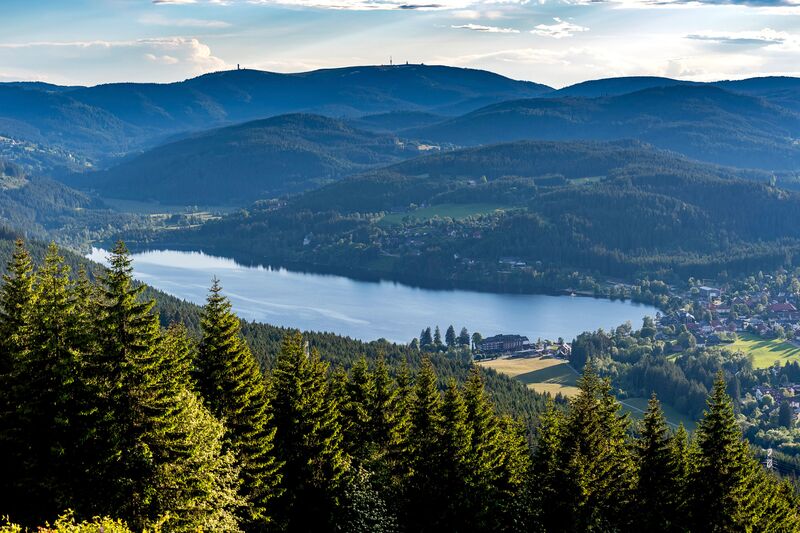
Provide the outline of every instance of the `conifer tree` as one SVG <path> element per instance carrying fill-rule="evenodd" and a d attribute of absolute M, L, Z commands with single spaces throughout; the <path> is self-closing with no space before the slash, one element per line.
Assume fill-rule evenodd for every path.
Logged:
<path fill-rule="evenodd" d="M 499 442 L 500 458 L 497 470 L 498 474 L 491 491 L 487 493 L 489 500 L 488 517 L 493 520 L 484 531 L 528 531 L 533 523 L 532 519 L 534 511 L 531 507 L 531 488 L 529 484 L 532 468 L 532 457 L 527 435 L 527 427 L 520 421 L 508 416 L 504 416 L 499 419 Z"/>
<path fill-rule="evenodd" d="M 344 389 L 339 405 L 343 420 L 347 421 L 343 432 L 345 447 L 357 465 L 362 465 L 369 460 L 375 451 L 375 442 L 373 438 L 371 425 L 372 419 L 371 405 L 375 394 L 375 385 L 365 357 L 362 356 L 353 366 L 350 371 L 349 377 L 345 377 Z"/>
<path fill-rule="evenodd" d="M 161 349 L 165 355 L 161 360 L 163 380 L 157 399 L 148 406 L 168 415 L 156 418 L 152 437 L 155 468 L 150 489 L 157 497 L 153 498 L 151 515 L 161 517 L 164 529 L 178 531 L 239 531 L 238 511 L 249 503 L 239 495 L 239 469 L 232 451 L 224 451 L 225 427 L 207 409 L 195 392 L 191 390 L 190 363 L 193 356 L 194 346 L 184 326 L 172 325 L 161 340 Z"/>
<path fill-rule="evenodd" d="M 55 244 L 51 244 L 46 253 L 44 264 L 35 277 L 34 290 L 35 305 L 30 311 L 29 344 L 26 357 L 22 359 L 15 374 L 16 386 L 22 402 L 17 407 L 20 424 L 21 437 L 27 445 L 26 458 L 23 462 L 26 473 L 24 483 L 26 499 L 42 511 L 58 512 L 67 506 L 72 492 L 67 467 L 76 459 L 69 454 L 74 450 L 71 444 L 79 438 L 73 434 L 80 408 L 75 401 L 81 397 L 78 364 L 79 356 L 77 344 L 78 336 L 74 301 L 70 293 L 69 267 L 65 266 Z"/>
<path fill-rule="evenodd" d="M 27 446 L 22 430 L 22 421 L 18 410 L 25 402 L 18 375 L 29 354 L 31 342 L 30 336 L 31 318 L 35 300 L 33 267 L 32 260 L 21 239 L 17 239 L 12 257 L 8 265 L 8 273 L 3 276 L 3 284 L 0 288 L 0 456 L 5 466 L 4 472 L 0 477 L 0 514 L 26 510 L 25 502 L 31 502 L 22 488 L 24 475 L 24 461 Z"/>
<path fill-rule="evenodd" d="M 421 348 L 425 349 L 426 348 L 430 348 L 434 342 L 430 326 L 421 331 L 419 342 Z"/>
<path fill-rule="evenodd" d="M 536 449 L 533 460 L 531 483 L 533 506 L 537 513 L 536 520 L 541 531 L 555 531 L 564 526 L 563 519 L 567 514 L 570 503 L 566 495 L 568 482 L 565 466 L 561 461 L 564 456 L 563 445 L 565 420 L 563 414 L 556 406 L 553 400 L 549 397 L 544 412 L 540 415 L 539 422 Z"/>
<path fill-rule="evenodd" d="M 689 503 L 691 498 L 689 485 L 691 469 L 690 458 L 692 454 L 689 436 L 682 422 L 672 436 L 670 442 L 670 452 L 672 460 L 671 469 L 674 475 L 673 484 L 675 492 L 673 496 L 674 514 L 672 522 L 677 530 L 684 531 L 688 530 L 691 523 L 689 515 L 690 511 Z"/>
<path fill-rule="evenodd" d="M 678 531 L 682 529 L 676 522 L 680 517 L 678 503 L 681 497 L 680 491 L 684 488 L 679 485 L 679 464 L 660 404 L 653 393 L 643 420 L 641 435 L 637 441 L 636 449 L 639 468 L 636 494 L 637 500 L 637 526 L 652 531 Z"/>
<path fill-rule="evenodd" d="M 459 334 L 458 339 L 458 344 L 462 347 L 470 347 L 470 335 L 466 327 L 462 327 Z"/>
<path fill-rule="evenodd" d="M 590 362 L 578 382 L 580 392 L 570 403 L 570 411 L 565 425 L 561 460 L 566 469 L 567 488 L 560 495 L 572 503 L 566 518 L 578 530 L 614 530 L 626 528 L 631 519 L 631 508 L 635 478 L 634 464 L 630 453 L 627 438 L 628 419 L 626 415 L 619 415 L 620 406 L 612 394 L 609 382 L 599 377 Z"/>
<path fill-rule="evenodd" d="M 369 432 L 372 441 L 382 446 L 377 459 L 384 457 L 395 442 L 402 437 L 398 432 L 398 422 L 402 415 L 398 411 L 398 399 L 397 392 L 390 376 L 384 357 L 380 355 L 376 362 L 373 374 L 373 392 L 367 407 L 370 421 Z"/>
<path fill-rule="evenodd" d="M 339 415 L 327 382 L 327 364 L 321 362 L 316 352 L 307 353 L 300 333 L 285 337 L 273 371 L 272 402 L 274 417 L 276 456 L 284 464 L 282 488 L 286 490 L 278 499 L 276 506 L 282 526 L 291 531 L 321 531 L 331 529 L 343 487 L 349 459 L 343 450 Z"/>
<path fill-rule="evenodd" d="M 694 458 L 696 468 L 692 476 L 692 512 L 695 529 L 709 531 L 733 531 L 742 526 L 737 519 L 738 513 L 748 495 L 747 486 L 748 469 L 745 460 L 744 445 L 739 428 L 736 424 L 732 402 L 726 392 L 726 387 L 722 374 L 718 374 L 708 401 L 708 407 L 696 431 L 697 452 Z"/>
<path fill-rule="evenodd" d="M 213 420 L 194 409 L 192 398 L 185 386 L 189 378 L 176 373 L 188 356 L 174 351 L 187 344 L 183 341 L 164 342 L 156 317 L 152 312 L 153 302 L 140 302 L 141 287 L 133 284 L 131 261 L 126 247 L 120 241 L 111 254 L 109 271 L 102 277 L 98 323 L 98 352 L 90 356 L 86 366 L 88 378 L 97 382 L 96 410 L 104 416 L 88 440 L 96 454 L 90 473 L 94 508 L 123 516 L 135 529 L 144 529 L 175 516 L 179 509 L 208 509 L 202 518 L 187 524 L 187 529 L 198 523 L 204 528 L 213 522 L 235 524 L 234 515 L 227 509 L 214 506 L 211 502 L 223 500 L 235 507 L 231 470 L 222 456 Z M 185 418 L 195 416 L 191 424 Z"/>
<path fill-rule="evenodd" d="M 414 391 L 410 407 L 410 428 L 408 437 L 409 473 L 405 489 L 407 508 L 404 515 L 409 521 L 407 528 L 414 531 L 424 529 L 426 525 L 434 523 L 440 515 L 441 509 L 439 505 L 439 481 L 438 477 L 440 436 L 442 426 L 441 397 L 437 387 L 437 379 L 433 366 L 428 358 L 424 358 L 415 380 Z"/>
<path fill-rule="evenodd" d="M 471 437 L 470 448 L 470 481 L 472 488 L 470 492 L 470 505 L 474 512 L 473 524 L 482 531 L 491 526 L 489 516 L 498 510 L 496 508 L 507 495 L 502 495 L 497 492 L 497 485 L 503 473 L 503 458 L 502 439 L 500 434 L 498 421 L 491 404 L 485 392 L 483 379 L 477 366 L 472 365 L 464 388 L 464 397 L 467 413 L 467 423 L 470 428 Z"/>
<path fill-rule="evenodd" d="M 27 347 L 27 334 L 31 325 L 30 316 L 34 300 L 34 276 L 32 259 L 22 240 L 17 238 L 12 257 L 7 267 L 8 273 L 3 276 L 3 285 L 0 289 L 0 345 L 4 348 L 0 360 L 0 375 L 8 371 L 13 362 L 11 358 L 21 356 Z"/>
<path fill-rule="evenodd" d="M 243 518 L 248 525 L 257 529 L 265 527 L 271 520 L 270 502 L 277 494 L 280 480 L 279 463 L 275 460 L 273 444 L 275 429 L 270 426 L 271 415 L 266 384 L 258 364 L 240 333 L 240 320 L 232 313 L 230 301 L 221 294 L 221 287 L 218 280 L 214 279 L 202 314 L 201 325 L 203 334 L 196 360 L 196 379 L 200 393 L 211 412 L 225 423 L 227 430 L 226 439 L 230 444 L 240 464 L 242 482 L 241 493 L 248 503 Z"/>
<path fill-rule="evenodd" d="M 383 462 L 387 477 L 389 478 L 388 485 L 391 496 L 388 500 L 396 512 L 405 512 L 401 505 L 407 498 L 406 491 L 409 487 L 408 481 L 411 474 L 412 452 L 410 438 L 412 426 L 411 417 L 411 410 L 413 402 L 413 384 L 407 361 L 403 360 L 396 377 L 396 385 L 391 403 L 391 437 L 387 442 L 386 456 Z M 385 425 L 382 431 L 387 430 Z M 377 375 L 381 374 L 376 370 Z"/>
<path fill-rule="evenodd" d="M 454 531 L 466 531 L 475 527 L 470 504 L 470 456 L 472 440 L 472 430 L 467 420 L 467 407 L 454 379 L 451 379 L 445 392 L 441 409 L 442 413 L 438 456 L 440 463 L 436 470 L 438 478 L 436 494 L 440 514 L 437 523 Z M 436 523 L 429 525 L 436 527 Z"/>
<path fill-rule="evenodd" d="M 447 329 L 445 335 L 445 341 L 448 348 L 454 348 L 456 344 L 456 334 L 453 325 L 450 325 Z"/>

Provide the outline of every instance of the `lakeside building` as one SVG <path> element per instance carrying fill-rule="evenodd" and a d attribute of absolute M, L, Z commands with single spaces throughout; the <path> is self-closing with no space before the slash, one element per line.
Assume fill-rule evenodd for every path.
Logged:
<path fill-rule="evenodd" d="M 522 350 L 530 344 L 528 337 L 520 335 L 512 335 L 502 334 L 484 339 L 479 346 L 479 351 L 483 353 L 491 353 L 514 352 Z"/>

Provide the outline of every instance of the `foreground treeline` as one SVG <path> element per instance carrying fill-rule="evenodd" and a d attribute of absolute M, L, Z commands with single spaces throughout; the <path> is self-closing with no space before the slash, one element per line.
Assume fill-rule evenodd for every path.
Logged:
<path fill-rule="evenodd" d="M 589 366 L 580 384 L 581 392 L 565 410 L 553 404 L 543 413 L 532 450 L 523 425 L 496 413 L 476 368 L 461 387 L 451 382 L 441 389 L 432 365 L 426 360 L 415 374 L 405 368 L 393 373 L 382 359 L 357 361 L 348 371 L 331 367 L 297 335 L 287 335 L 266 377 L 240 334 L 240 323 L 215 282 L 203 312 L 200 338 L 193 338 L 180 324 L 163 329 L 131 278 L 131 262 L 123 245 L 115 248 L 110 269 L 93 282 L 82 271 L 72 277 L 53 246 L 38 271 L 20 243 L 0 291 L 0 425 L 0 514 L 31 527 L 61 516 L 59 530 L 78 531 L 69 509 L 86 530 L 247 531 L 790 531 L 799 529 L 796 497 L 753 459 L 736 425 L 731 402 L 720 379 L 709 400 L 709 409 L 694 438 L 669 431 L 655 399 L 642 427 L 633 432 L 607 385 Z"/>

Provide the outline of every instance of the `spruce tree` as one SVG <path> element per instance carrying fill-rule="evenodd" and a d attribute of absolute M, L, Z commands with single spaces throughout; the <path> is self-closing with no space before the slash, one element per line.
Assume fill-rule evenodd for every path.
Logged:
<path fill-rule="evenodd" d="M 376 362 L 373 374 L 373 393 L 369 396 L 370 400 L 367 407 L 369 414 L 369 433 L 372 441 L 381 447 L 375 460 L 380 460 L 388 454 L 392 445 L 402 437 L 399 433 L 398 424 L 401 418 L 398 407 L 398 395 L 388 370 L 384 357 L 380 355 Z"/>
<path fill-rule="evenodd" d="M 462 347 L 470 347 L 470 335 L 466 327 L 462 327 L 459 334 L 458 339 L 458 344 Z"/>
<path fill-rule="evenodd" d="M 508 495 L 499 493 L 497 485 L 503 476 L 503 456 L 502 441 L 498 421 L 491 404 L 485 392 L 483 379 L 477 366 L 472 365 L 464 388 L 464 397 L 467 413 L 467 423 L 470 428 L 471 439 L 470 446 L 470 505 L 474 513 L 473 523 L 479 530 L 486 530 L 491 523 L 490 517 L 498 512 L 497 508 Z"/>
<path fill-rule="evenodd" d="M 442 347 L 443 343 L 442 342 L 442 337 L 440 329 L 438 325 L 435 328 L 433 336 L 433 345 L 437 350 Z"/>
<path fill-rule="evenodd" d="M 568 474 L 562 461 L 565 455 L 563 442 L 566 421 L 563 414 L 556 406 L 552 398 L 548 398 L 544 412 L 540 416 L 537 431 L 536 447 L 533 459 L 531 487 L 533 506 L 537 515 L 535 519 L 541 531 L 555 531 L 562 528 L 567 529 L 564 520 L 568 515 L 570 503 L 567 493 Z"/>
<path fill-rule="evenodd" d="M 673 524 L 677 530 L 684 531 L 688 530 L 691 523 L 689 515 L 690 511 L 689 503 L 691 498 L 689 485 L 690 481 L 691 467 L 690 458 L 692 454 L 689 436 L 682 422 L 672 436 L 670 442 L 670 453 L 672 461 L 671 469 L 674 475 L 673 486 L 675 491 L 672 497 L 674 508 Z"/>
<path fill-rule="evenodd" d="M 739 512 L 748 497 L 748 466 L 746 460 L 746 447 L 736 422 L 732 402 L 726 391 L 725 382 L 721 373 L 717 377 L 707 403 L 708 407 L 696 431 L 697 451 L 693 459 L 696 466 L 691 479 L 693 525 L 695 529 L 707 531 L 733 531 L 742 527 Z"/>
<path fill-rule="evenodd" d="M 528 437 L 527 428 L 521 421 L 508 416 L 504 416 L 499 419 L 499 438 L 500 460 L 497 470 L 498 476 L 490 493 L 497 495 L 489 500 L 488 517 L 494 521 L 484 531 L 529 531 L 533 523 L 532 494 L 530 483 L 532 468 L 532 460 Z"/>
<path fill-rule="evenodd" d="M 437 387 L 437 379 L 433 366 L 428 358 L 424 358 L 416 376 L 413 396 L 410 408 L 410 428 L 408 437 L 409 473 L 405 489 L 407 508 L 403 516 L 408 520 L 407 529 L 414 531 L 424 530 L 428 525 L 436 522 L 441 513 L 438 471 L 442 422 L 441 397 Z"/>
<path fill-rule="evenodd" d="M 445 527 L 453 531 L 463 531 L 474 530 L 473 510 L 470 506 L 470 461 L 472 438 L 472 429 L 468 423 L 467 407 L 454 379 L 450 379 L 442 403 L 439 435 L 439 449 L 437 453 L 439 464 L 436 470 L 438 478 L 435 494 L 439 509 L 439 515 L 434 523 L 428 525 L 431 527 Z"/>
<path fill-rule="evenodd" d="M 391 403 L 390 438 L 387 442 L 386 456 L 382 462 L 386 471 L 386 475 L 389 479 L 388 484 L 391 494 L 390 503 L 395 511 L 404 512 L 401 505 L 407 500 L 408 481 L 411 475 L 412 453 L 410 436 L 412 427 L 411 416 L 411 411 L 413 403 L 413 384 L 407 361 L 403 360 L 396 377 L 396 385 Z M 388 429 L 386 425 L 383 430 Z"/>
<path fill-rule="evenodd" d="M 678 504 L 683 488 L 679 483 L 680 470 L 673 443 L 660 405 L 654 393 L 649 401 L 642 425 L 641 435 L 637 441 L 636 449 L 639 468 L 636 493 L 637 505 L 637 526 L 650 531 L 678 531 L 682 529 L 677 521 L 680 517 Z"/>
<path fill-rule="evenodd" d="M 88 355 L 85 367 L 88 380 L 95 381 L 98 392 L 93 410 L 104 415 L 86 442 L 95 454 L 95 461 L 91 468 L 89 485 L 93 491 L 92 509 L 124 517 L 135 529 L 149 528 L 176 518 L 182 509 L 207 509 L 184 525 L 186 529 L 206 528 L 217 522 L 233 526 L 236 521 L 230 509 L 212 502 L 225 501 L 236 508 L 235 494 L 229 460 L 220 452 L 219 427 L 211 418 L 198 411 L 186 384 L 189 378 L 180 374 L 180 368 L 185 368 L 186 353 L 180 353 L 187 345 L 185 340 L 164 341 L 156 317 L 152 312 L 153 301 L 140 302 L 141 286 L 134 285 L 130 257 L 124 244 L 119 242 L 113 251 L 108 272 L 101 277 L 101 288 L 97 322 L 98 353 Z M 185 530 L 178 522 L 169 528 Z"/>
<path fill-rule="evenodd" d="M 34 296 L 34 276 L 32 259 L 22 240 L 17 238 L 12 256 L 7 267 L 8 274 L 3 275 L 3 285 L 0 291 L 0 345 L 3 349 L 0 359 L 0 376 L 8 372 L 14 362 L 13 358 L 22 356 L 28 344 L 27 334 L 31 324 L 30 315 L 33 308 Z"/>
<path fill-rule="evenodd" d="M 3 276 L 3 284 L 0 288 L 0 455 L 3 459 L 4 471 L 0 478 L 0 515 L 21 512 L 28 509 L 25 502 L 31 502 L 24 489 L 24 462 L 28 444 L 22 432 L 23 423 L 19 415 L 19 408 L 26 403 L 18 376 L 23 364 L 29 355 L 31 343 L 31 315 L 35 306 L 34 277 L 32 260 L 21 239 L 17 239 L 11 260 L 7 267 L 8 273 Z"/>
<path fill-rule="evenodd" d="M 249 503 L 239 495 L 239 469 L 232 451 L 224 449 L 226 428 L 203 404 L 197 393 L 192 390 L 189 368 L 195 347 L 184 326 L 172 325 L 162 338 L 160 349 L 164 354 L 160 371 L 163 377 L 160 389 L 148 407 L 153 411 L 168 414 L 155 419 L 151 438 L 155 469 L 149 490 L 154 494 L 151 515 L 161 517 L 164 529 L 174 531 L 239 531 L 238 512 Z"/>
<path fill-rule="evenodd" d="M 571 502 L 571 508 L 564 519 L 571 521 L 574 530 L 610 530 L 625 529 L 631 520 L 632 502 L 635 477 L 635 471 L 627 437 L 628 422 L 627 415 L 619 415 L 620 406 L 612 394 L 608 380 L 599 378 L 592 364 L 588 364 L 578 383 L 581 392 L 570 403 L 570 411 L 565 425 L 561 461 L 565 466 L 566 491 L 560 494 Z"/>
<path fill-rule="evenodd" d="M 445 335 L 445 340 L 447 348 L 454 348 L 456 345 L 456 334 L 453 325 L 450 325 L 447 329 Z"/>
<path fill-rule="evenodd" d="M 359 467 L 367 463 L 375 452 L 376 443 L 372 434 L 372 411 L 371 406 L 375 393 L 375 385 L 365 357 L 361 357 L 351 368 L 349 376 L 345 378 L 344 389 L 339 405 L 343 420 L 347 420 L 343 432 L 345 448 Z"/>
<path fill-rule="evenodd" d="M 316 352 L 307 353 L 302 337 L 299 333 L 285 336 L 273 371 L 272 402 L 274 417 L 276 456 L 284 464 L 282 488 L 286 490 L 278 499 L 275 508 L 279 511 L 280 525 L 291 531 L 322 531 L 332 529 L 335 514 L 343 487 L 349 460 L 343 449 L 339 414 L 327 381 L 327 364 L 323 363 Z"/>
<path fill-rule="evenodd" d="M 21 361 L 15 374 L 17 393 L 23 401 L 17 407 L 22 439 L 28 444 L 24 461 L 26 498 L 43 512 L 56 513 L 67 507 L 72 494 L 73 479 L 68 469 L 75 459 L 71 454 L 74 450 L 72 443 L 80 439 L 74 433 L 81 407 L 75 402 L 84 395 L 80 392 L 78 339 L 79 325 L 76 320 L 74 299 L 70 293 L 69 267 L 65 266 L 54 243 L 47 250 L 43 266 L 36 275 L 34 286 L 35 305 L 30 312 L 29 347 L 26 357 Z"/>
<path fill-rule="evenodd" d="M 242 481 L 241 494 L 249 502 L 243 517 L 245 523 L 256 529 L 264 528 L 272 519 L 270 505 L 279 490 L 280 476 L 280 463 L 275 460 L 273 443 L 275 430 L 271 425 L 271 413 L 265 380 L 258 364 L 240 333 L 240 320 L 232 313 L 230 301 L 221 294 L 221 287 L 218 280 L 214 279 L 201 317 L 202 337 L 196 360 L 195 375 L 199 390 L 206 404 L 213 414 L 224 422 L 227 430 L 226 437 L 240 464 Z"/>

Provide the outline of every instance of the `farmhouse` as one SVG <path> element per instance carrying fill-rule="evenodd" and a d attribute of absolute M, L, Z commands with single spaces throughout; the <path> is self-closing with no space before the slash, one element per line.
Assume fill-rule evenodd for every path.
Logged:
<path fill-rule="evenodd" d="M 480 343 L 479 348 L 482 353 L 514 352 L 523 349 L 523 347 L 529 344 L 529 340 L 526 336 L 516 335 L 506 335 L 502 334 L 491 337 L 485 339 Z"/>

